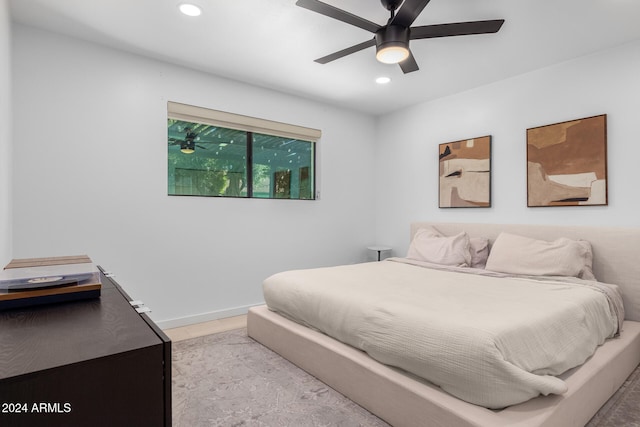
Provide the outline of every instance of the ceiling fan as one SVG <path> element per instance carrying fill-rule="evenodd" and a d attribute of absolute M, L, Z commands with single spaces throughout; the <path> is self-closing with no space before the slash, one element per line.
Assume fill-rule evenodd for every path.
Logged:
<path fill-rule="evenodd" d="M 409 40 L 477 34 L 496 33 L 504 23 L 504 19 L 441 24 L 411 27 L 411 25 L 431 0 L 380 0 L 384 7 L 389 10 L 391 15 L 386 25 L 382 26 L 317 0 L 297 0 L 296 5 L 363 29 L 375 34 L 374 38 L 315 60 L 322 65 L 372 46 L 376 46 L 376 58 L 381 62 L 393 64 L 398 63 L 404 74 L 419 70 L 419 68 L 409 48 Z"/>
<path fill-rule="evenodd" d="M 198 139 L 198 134 L 191 129 L 190 127 L 186 127 L 184 131 L 186 134 L 184 140 L 179 140 L 175 138 L 169 138 L 169 145 L 180 145 L 180 149 L 182 153 L 188 154 L 192 154 L 195 150 L 196 146 L 202 149 L 207 149 L 207 148 L 194 142 Z"/>
<path fill-rule="evenodd" d="M 189 139 L 181 140 L 174 138 L 169 138 L 169 146 L 179 145 L 182 152 L 186 154 L 190 154 L 194 152 L 196 147 L 203 149 L 209 149 L 199 144 L 195 144 L 194 139 Z"/>

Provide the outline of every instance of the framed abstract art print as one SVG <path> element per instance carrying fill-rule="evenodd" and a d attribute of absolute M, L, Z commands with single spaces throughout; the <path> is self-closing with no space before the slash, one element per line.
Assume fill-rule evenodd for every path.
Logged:
<path fill-rule="evenodd" d="M 491 135 L 482 137 L 439 144 L 439 208 L 452 208 L 473 207 L 478 208 L 491 206 Z"/>
<path fill-rule="evenodd" d="M 527 198 L 529 207 L 557 206 L 608 205 L 607 176 L 607 159 L 606 114 L 527 129 Z"/>

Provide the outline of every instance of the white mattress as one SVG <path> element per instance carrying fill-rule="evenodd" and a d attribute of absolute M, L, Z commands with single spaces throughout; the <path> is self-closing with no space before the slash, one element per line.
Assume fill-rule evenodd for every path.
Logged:
<path fill-rule="evenodd" d="M 382 262 L 279 273 L 264 281 L 265 300 L 270 309 L 364 351 L 377 360 L 427 379 L 451 394 L 468 402 L 491 408 L 500 408 L 525 401 L 541 394 L 563 394 L 567 389 L 565 382 L 555 376 L 584 362 L 604 340 L 616 333 L 617 321 L 606 298 L 602 293 L 578 284 L 529 281 L 519 278 L 497 278 L 434 270 L 398 262 Z"/>

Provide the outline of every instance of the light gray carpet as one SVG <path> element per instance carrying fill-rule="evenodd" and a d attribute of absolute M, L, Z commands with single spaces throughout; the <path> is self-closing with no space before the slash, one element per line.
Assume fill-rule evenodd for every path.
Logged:
<path fill-rule="evenodd" d="M 311 426 L 349 426 L 385 427 L 386 423 L 265 347 L 247 337 L 245 329 L 231 331 L 173 343 L 173 427 L 234 426 L 302 427 Z M 636 369 L 624 385 L 591 420 L 587 427 L 640 427 L 640 370 Z"/>
<path fill-rule="evenodd" d="M 173 343 L 173 427 L 236 426 L 302 427 L 309 426 L 388 426 L 384 422 L 270 350 L 248 337 L 245 329 L 236 330 Z"/>
<path fill-rule="evenodd" d="M 598 412 L 587 425 L 587 427 L 640 427 L 640 367 L 635 369 L 629 377 L 621 387 Z"/>

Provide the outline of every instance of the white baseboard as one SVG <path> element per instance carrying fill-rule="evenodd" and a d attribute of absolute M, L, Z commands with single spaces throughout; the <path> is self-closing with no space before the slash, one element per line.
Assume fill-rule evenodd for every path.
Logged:
<path fill-rule="evenodd" d="M 264 304 L 264 302 L 254 304 L 221 310 L 204 313 L 166 320 L 154 321 L 162 330 L 180 327 L 230 317 L 247 314 L 249 308 Z"/>

